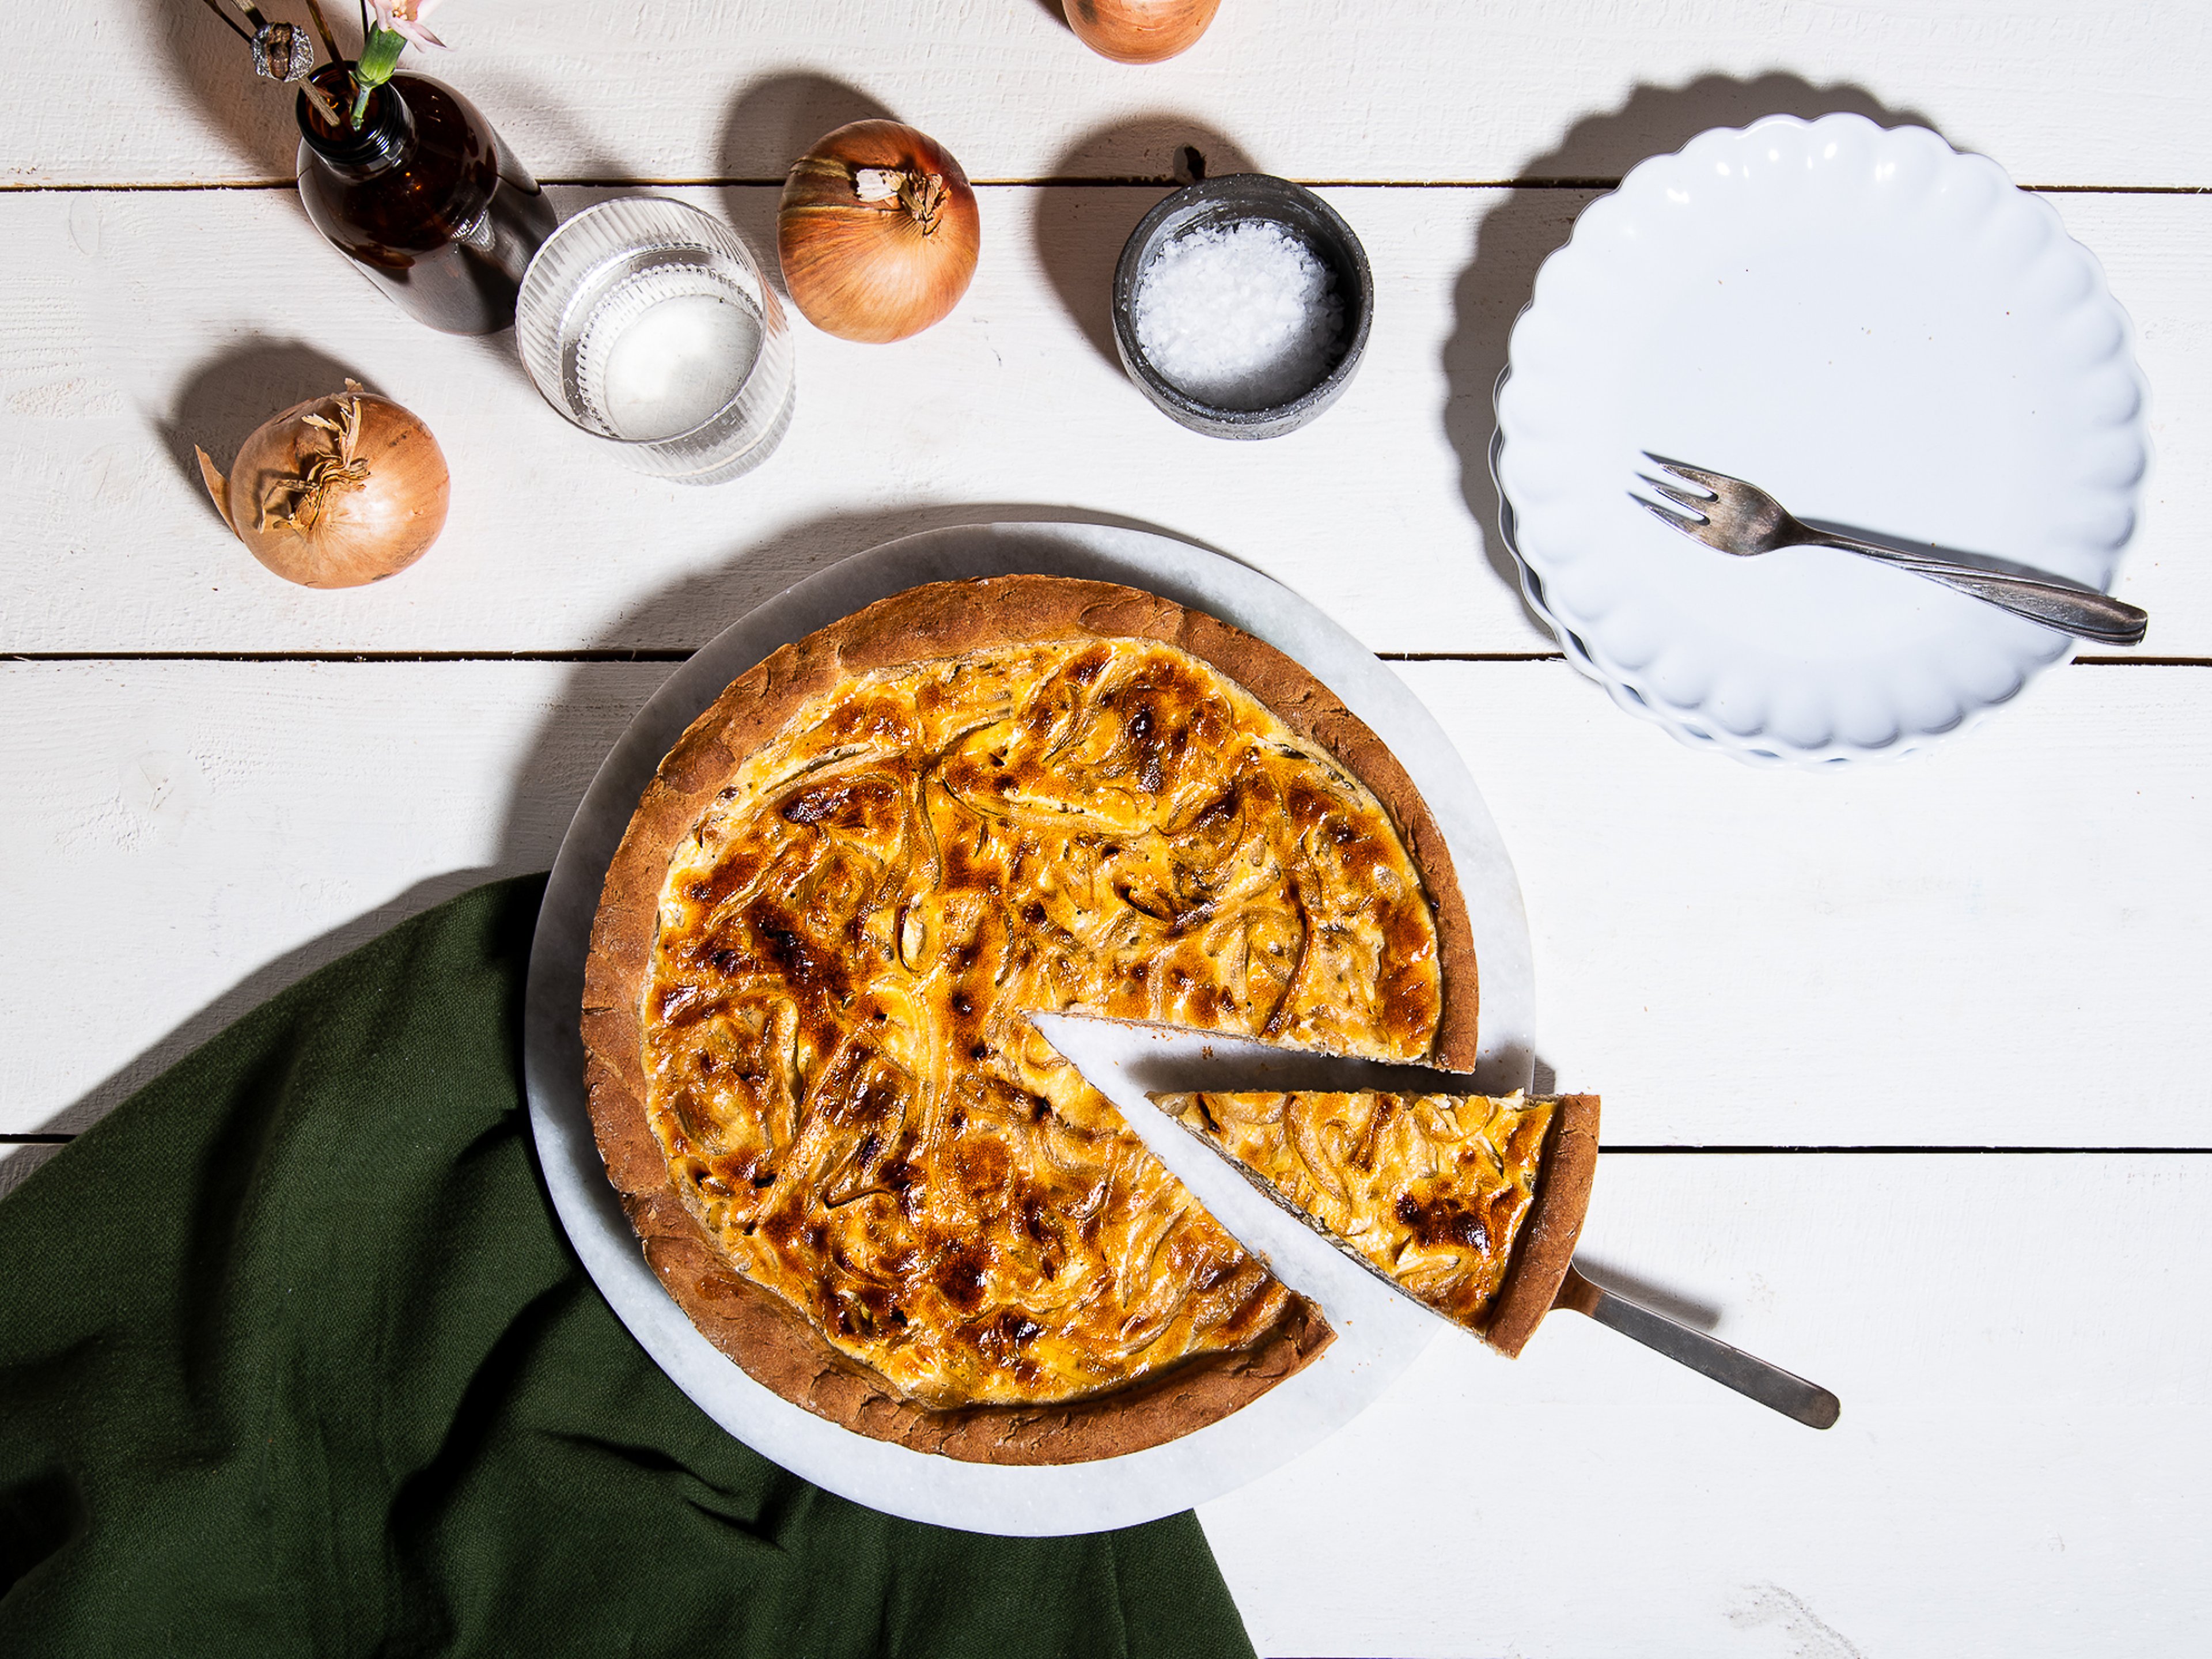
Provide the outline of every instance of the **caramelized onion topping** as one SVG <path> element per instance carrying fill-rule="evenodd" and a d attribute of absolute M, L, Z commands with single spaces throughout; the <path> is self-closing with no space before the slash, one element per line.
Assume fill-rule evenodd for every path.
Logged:
<path fill-rule="evenodd" d="M 681 1195 L 739 1270 L 803 1310 L 832 1342 L 926 1404 L 1059 1401 L 1120 1385 L 1193 1354 L 1245 1345 L 1280 1317 L 1289 1293 L 1213 1221 L 1026 1021 L 1029 1011 L 1075 1008 L 1394 1060 L 1426 1054 L 1442 1009 L 1436 934 L 1427 894 L 1384 809 L 1361 784 L 1227 678 L 1192 655 L 1149 641 L 1092 640 L 1022 645 L 875 672 L 806 707 L 741 766 L 670 865 L 644 1005 L 647 1111 Z"/>

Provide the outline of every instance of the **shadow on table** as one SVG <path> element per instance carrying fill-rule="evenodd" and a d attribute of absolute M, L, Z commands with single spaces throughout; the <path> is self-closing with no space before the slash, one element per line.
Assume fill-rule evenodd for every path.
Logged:
<path fill-rule="evenodd" d="M 1206 125 L 1168 112 L 1139 116 L 1091 131 L 1060 152 L 1051 167 L 1050 178 L 1083 185 L 1039 191 L 1031 229 L 1036 258 L 1064 308 L 1101 356 L 1120 369 L 1113 334 L 1111 296 L 1114 271 L 1125 243 L 1142 217 L 1169 191 L 1202 178 L 1254 170 L 1252 159 L 1236 142 Z"/>
<path fill-rule="evenodd" d="M 611 745 L 682 660 L 726 626 L 786 587 L 852 555 L 908 534 L 963 525 L 1038 522 L 1100 524 L 1163 534 L 1200 547 L 1207 544 L 1139 519 L 1031 503 L 969 503 L 825 515 L 734 550 L 715 568 L 671 582 L 630 607 L 567 666 L 515 769 L 492 860 L 421 880 L 374 908 L 262 964 L 39 1127 L 38 1133 L 80 1133 L 153 1079 L 269 998 L 407 919 L 489 880 L 550 867 L 578 804 Z M 1709 1330 L 1719 1322 L 1718 1311 L 1601 1265 L 1589 1270 L 1593 1279 L 1685 1323 Z M 0 1200 L 52 1155 L 49 1147 L 27 1146 L 0 1159 Z M 1550 1094 L 1558 1087 L 1553 1067 L 1539 1055 L 1534 1063 L 1534 1091 Z M 321 373 L 327 365 L 308 362 L 302 369 Z"/>
<path fill-rule="evenodd" d="M 1595 1284 L 1648 1310 L 1700 1331 L 1712 1332 L 1723 1322 L 1721 1310 L 1577 1252 L 1574 1262 L 1576 1269 Z"/>
<path fill-rule="evenodd" d="M 198 110 L 209 125 L 223 134 L 241 167 L 258 178 L 292 179 L 299 137 L 294 115 L 295 89 L 256 76 L 249 46 L 201 4 L 176 4 L 175 0 L 142 0 L 147 54 L 165 67 L 179 106 Z M 277 8 L 271 21 L 284 21 L 284 9 Z M 307 22 L 304 6 L 297 10 L 296 21 Z"/>
<path fill-rule="evenodd" d="M 253 336 L 222 349 L 198 366 L 179 390 L 166 416 L 154 422 L 164 447 L 191 495 L 213 512 L 194 449 L 203 446 L 218 467 L 228 472 L 245 441 L 268 418 L 301 402 L 339 393 L 349 377 L 372 392 L 380 390 L 367 375 L 305 342 Z"/>
<path fill-rule="evenodd" d="M 568 665 L 514 769 L 495 851 L 488 863 L 425 878 L 367 912 L 258 967 L 30 1133 L 73 1135 L 88 1128 L 144 1084 L 278 992 L 406 919 L 488 880 L 550 867 L 575 808 L 612 743 L 683 657 L 781 590 L 854 554 L 906 535 L 960 525 L 1027 522 L 1090 523 L 1145 531 L 1204 546 L 1192 538 L 1133 518 L 1034 503 L 963 503 L 826 515 L 737 548 L 716 567 L 671 583 L 626 608 L 617 623 L 574 654 L 586 659 Z M 295 365 L 302 373 L 343 372 L 341 366 L 307 360 Z M 278 368 L 293 362 L 278 343 L 268 343 Z M 0 1175 L 0 1194 L 21 1176 Z"/>
<path fill-rule="evenodd" d="M 1640 85 L 1618 109 L 1584 117 L 1571 126 L 1553 149 L 1518 168 L 1519 185 L 1503 191 L 1476 224 L 1474 256 L 1454 289 L 1455 327 L 1442 356 L 1449 394 L 1443 416 L 1446 434 L 1460 460 L 1462 490 L 1492 571 L 1518 598 L 1522 590 L 1517 567 L 1498 532 L 1499 498 L 1490 472 L 1489 451 L 1496 424 L 1493 396 L 1514 324 L 1530 297 L 1538 269 L 1548 255 L 1566 242 L 1580 210 L 1643 159 L 1677 150 L 1702 131 L 1717 126 L 1741 126 L 1771 113 L 1812 118 L 1835 112 L 1859 113 L 1883 126 L 1936 124 L 1916 110 L 1891 108 L 1865 89 L 1848 84 L 1815 86 L 1793 76 L 1772 74 L 1746 80 L 1710 76 L 1678 88 Z"/>
<path fill-rule="evenodd" d="M 142 0 L 146 52 L 164 68 L 178 106 L 196 111 L 226 139 L 241 167 L 258 178 L 289 182 L 295 176 L 300 136 L 295 117 L 296 89 L 255 76 L 249 46 L 206 9 L 188 0 Z M 569 158 L 562 181 L 622 179 L 635 176 L 637 169 L 573 112 L 573 99 L 563 88 L 510 66 L 478 61 L 457 88 L 512 140 L 503 114 L 528 111 L 532 128 L 550 137 L 541 145 L 549 154 Z M 354 5 L 325 6 L 341 49 L 352 51 L 360 37 Z M 449 71 L 430 53 L 410 52 L 402 61 L 403 70 L 445 80 Z M 305 6 L 264 6 L 270 21 L 309 25 Z M 520 159 L 542 183 L 548 176 L 545 158 L 525 152 Z M 222 12 L 237 16 L 230 0 L 220 0 Z M 327 56 L 318 40 L 314 54 L 319 63 Z"/>
<path fill-rule="evenodd" d="M 641 597 L 625 609 L 618 623 L 586 647 L 586 654 L 601 659 L 640 652 L 659 660 L 677 651 L 686 656 L 775 593 L 853 555 L 903 537 L 955 526 L 1032 522 L 1098 525 L 1155 533 L 1229 557 L 1235 556 L 1185 533 L 1127 515 L 1036 503 L 963 502 L 825 514 L 781 530 L 758 544 L 741 548 L 720 564 Z M 540 743 L 562 744 L 565 715 L 557 706 L 541 731 Z M 585 694 L 592 676 L 588 666 L 572 677 L 563 693 Z"/>
<path fill-rule="evenodd" d="M 244 442 L 265 421 L 299 403 L 337 395 L 350 378 L 372 394 L 384 392 L 373 376 L 304 342 L 253 335 L 214 353 L 192 370 L 164 413 L 148 421 L 191 495 L 215 513 L 195 452 L 204 447 L 218 468 L 228 473 Z M 450 337 L 452 351 L 518 380 L 537 395 L 517 352 L 514 331 L 507 329 L 483 337 Z M 571 212 L 586 192 L 562 186 L 558 193 Z"/>
<path fill-rule="evenodd" d="M 725 214 L 761 258 L 771 282 L 781 291 L 783 285 L 777 254 L 776 222 L 781 185 L 795 161 L 834 129 L 860 119 L 897 119 L 896 113 L 867 92 L 833 77 L 809 72 L 770 75 L 745 84 L 732 98 L 724 118 L 717 161 Z"/>
<path fill-rule="evenodd" d="M 483 883 L 528 866 L 508 866 L 503 860 L 500 866 L 455 871 L 420 881 L 375 908 L 261 965 L 37 1128 L 40 1133 L 73 1134 L 87 1130 L 128 1097 L 247 1013 L 295 983 L 404 921 Z M 0 1176 L 0 1194 L 12 1184 Z"/>

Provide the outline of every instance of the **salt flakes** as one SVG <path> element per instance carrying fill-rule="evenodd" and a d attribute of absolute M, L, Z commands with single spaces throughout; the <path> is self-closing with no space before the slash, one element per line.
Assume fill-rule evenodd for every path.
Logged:
<path fill-rule="evenodd" d="M 1268 409 L 1293 400 L 1322 380 L 1340 358 L 1345 313 L 1333 272 L 1300 238 L 1271 220 L 1249 220 L 1191 230 L 1160 248 L 1139 275 L 1130 309 L 1139 343 L 1154 368 L 1188 397 L 1216 408 L 1239 410 Z"/>

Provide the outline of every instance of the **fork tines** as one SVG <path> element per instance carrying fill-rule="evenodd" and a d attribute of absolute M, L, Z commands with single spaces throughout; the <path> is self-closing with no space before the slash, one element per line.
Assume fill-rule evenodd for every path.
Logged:
<path fill-rule="evenodd" d="M 1681 511 L 1662 507 L 1630 489 L 1629 498 L 1670 527 L 1690 533 L 1711 522 L 1704 510 L 1717 499 L 1717 491 L 1708 481 L 1716 477 L 1688 465 L 1646 451 L 1644 457 L 1674 477 L 1698 486 L 1694 494 L 1677 488 L 1667 482 L 1640 471 L 1637 475 L 1638 480 Z"/>

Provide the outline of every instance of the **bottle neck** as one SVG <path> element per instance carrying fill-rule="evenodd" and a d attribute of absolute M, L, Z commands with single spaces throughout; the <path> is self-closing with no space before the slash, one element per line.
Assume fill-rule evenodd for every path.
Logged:
<path fill-rule="evenodd" d="M 303 92 L 296 98 L 295 114 L 302 137 L 308 149 L 330 172 L 351 181 L 371 178 L 404 162 L 415 146 L 416 125 L 412 112 L 396 81 L 373 88 L 359 128 L 350 125 L 351 88 L 345 66 L 329 63 L 310 77 L 340 111 L 341 120 L 333 126 Z"/>

